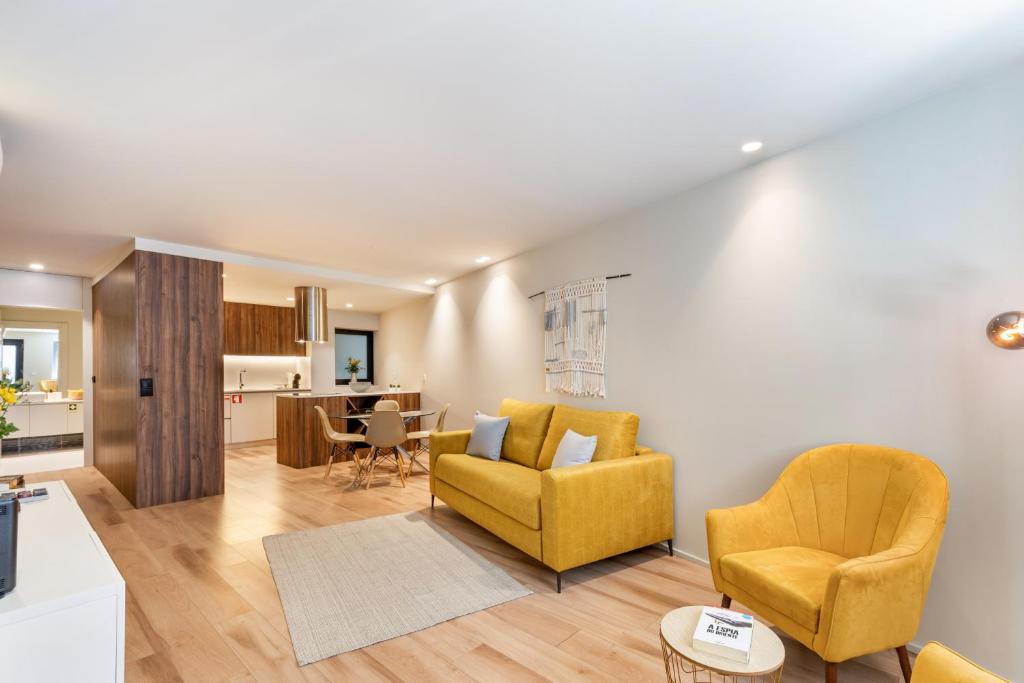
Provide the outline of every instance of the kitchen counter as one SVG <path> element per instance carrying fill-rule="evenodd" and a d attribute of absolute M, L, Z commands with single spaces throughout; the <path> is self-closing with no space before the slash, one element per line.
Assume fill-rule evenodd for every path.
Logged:
<path fill-rule="evenodd" d="M 14 405 L 56 405 L 74 403 L 83 403 L 85 399 L 77 399 L 62 398 L 58 399 L 45 400 L 43 399 L 29 400 L 23 400 L 19 401 Z"/>
<path fill-rule="evenodd" d="M 395 389 L 380 389 L 363 392 L 357 392 L 350 390 L 331 392 L 323 392 L 313 393 L 309 390 L 297 398 L 322 398 L 345 397 L 377 396 L 392 395 L 404 395 L 419 394 L 419 390 Z"/>
<path fill-rule="evenodd" d="M 382 390 L 363 393 L 348 392 L 322 393 L 306 393 L 296 396 L 281 394 L 275 397 L 276 411 L 276 443 L 277 463 L 296 468 L 303 468 L 324 465 L 330 457 L 331 445 L 324 437 L 321 421 L 315 407 L 320 406 L 331 419 L 335 429 L 344 432 L 359 432 L 366 429 L 359 420 L 346 420 L 345 416 L 351 414 L 363 414 L 373 409 L 373 405 L 382 398 L 397 400 L 401 410 L 418 410 L 420 406 L 420 393 L 415 391 L 386 391 Z M 418 418 L 407 424 L 407 431 L 416 431 L 420 428 Z M 337 459 L 344 460 L 351 456 L 346 452 L 342 452 Z M 412 448 L 415 444 L 407 443 L 407 448 Z"/>
<path fill-rule="evenodd" d="M 233 394 L 264 393 L 292 393 L 309 394 L 310 389 L 274 388 L 255 388 L 233 389 L 225 388 L 223 393 L 226 395 Z"/>

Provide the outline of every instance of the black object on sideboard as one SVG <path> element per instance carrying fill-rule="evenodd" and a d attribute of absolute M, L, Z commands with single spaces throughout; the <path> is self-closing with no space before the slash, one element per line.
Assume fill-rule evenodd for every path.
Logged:
<path fill-rule="evenodd" d="M 12 497 L 0 498 L 0 599 L 15 588 L 16 581 L 18 522 L 18 516 L 20 509 L 20 502 Z"/>

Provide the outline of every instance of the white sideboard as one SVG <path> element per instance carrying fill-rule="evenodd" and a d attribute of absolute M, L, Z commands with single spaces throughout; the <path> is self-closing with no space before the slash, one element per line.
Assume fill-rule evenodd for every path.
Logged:
<path fill-rule="evenodd" d="M 18 431 L 12 434 L 12 438 L 49 436 L 56 435 L 83 433 L 84 402 L 77 400 L 61 399 L 61 400 L 19 403 L 9 408 L 7 414 L 8 421 L 18 427 Z"/>
<path fill-rule="evenodd" d="M 31 488 L 48 488 L 49 500 L 22 504 L 19 519 L 18 569 L 15 589 L 0 600 L 0 678 L 21 683 L 48 683 L 59 681 L 122 683 L 124 675 L 125 583 L 112 560 L 63 481 L 36 483 Z"/>

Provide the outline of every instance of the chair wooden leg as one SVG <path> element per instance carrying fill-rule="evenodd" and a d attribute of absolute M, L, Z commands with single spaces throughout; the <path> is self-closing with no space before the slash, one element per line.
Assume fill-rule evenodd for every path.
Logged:
<path fill-rule="evenodd" d="M 330 455 L 325 472 L 324 477 L 325 482 L 329 477 L 334 460 L 336 452 L 337 446 L 336 444 L 332 444 Z"/>
<path fill-rule="evenodd" d="M 726 609 L 730 608 L 732 599 L 730 596 L 723 594 L 721 603 L 721 607 Z"/>
<path fill-rule="evenodd" d="M 562 572 L 556 572 L 556 592 L 560 594 L 562 589 Z"/>
<path fill-rule="evenodd" d="M 826 668 L 826 683 L 837 683 L 838 679 L 838 667 L 837 663 L 831 662 L 825 662 Z"/>
<path fill-rule="evenodd" d="M 368 489 L 372 481 L 377 461 L 377 448 L 372 446 L 368 459 L 369 461 L 367 465 L 368 470 L 364 476 L 366 477 L 365 489 Z"/>
<path fill-rule="evenodd" d="M 912 672 L 909 656 L 905 646 L 896 647 L 896 652 L 898 656 L 902 673 L 906 683 L 910 683 Z"/>
<path fill-rule="evenodd" d="M 402 462 L 402 457 L 400 452 L 396 448 L 395 453 L 396 463 L 401 483 L 403 488 L 407 487 L 406 486 L 406 478 L 405 469 Z"/>

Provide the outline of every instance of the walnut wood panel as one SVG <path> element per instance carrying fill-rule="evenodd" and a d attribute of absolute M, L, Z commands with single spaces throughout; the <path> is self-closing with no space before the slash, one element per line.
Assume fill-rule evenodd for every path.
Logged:
<path fill-rule="evenodd" d="M 232 302 L 224 302 L 224 353 L 228 355 L 293 356 L 302 356 L 306 354 L 306 345 L 294 342 L 295 313 L 293 308 Z"/>
<path fill-rule="evenodd" d="M 319 405 L 331 416 L 345 415 L 349 407 L 343 396 L 318 397 L 288 396 L 277 396 L 276 401 L 276 423 L 277 429 L 276 446 L 278 463 L 296 468 L 303 468 L 326 464 L 331 447 L 324 438 L 320 421 L 314 407 Z M 345 432 L 345 421 L 336 419 L 331 421 L 336 430 Z"/>
<path fill-rule="evenodd" d="M 327 464 L 331 446 L 323 436 L 322 427 L 314 407 L 320 404 L 332 419 L 332 424 L 337 431 L 361 432 L 366 430 L 359 421 L 342 419 L 345 415 L 370 412 L 377 400 L 388 399 L 397 400 L 402 411 L 419 409 L 421 396 L 417 393 L 408 394 L 327 396 L 323 397 L 295 396 L 278 396 L 276 400 L 276 417 L 277 431 L 276 450 L 278 463 L 296 468 L 304 468 Z M 419 419 L 409 422 L 408 431 L 416 431 L 419 427 Z M 408 440 L 404 446 L 410 450 L 415 444 Z"/>
<path fill-rule="evenodd" d="M 95 380 L 93 395 L 94 445 L 94 465 L 128 499 L 134 501 L 136 492 L 136 452 L 138 378 L 136 324 L 136 298 L 135 255 L 131 254 L 92 288 L 93 314 L 93 369 Z"/>
<path fill-rule="evenodd" d="M 137 484 L 135 506 L 142 507 L 221 494 L 224 489 L 223 450 L 223 348 L 222 265 L 217 262 L 150 252 L 136 251 L 137 291 L 137 328 L 140 377 L 152 377 L 154 381 L 153 397 L 139 397 Z"/>

